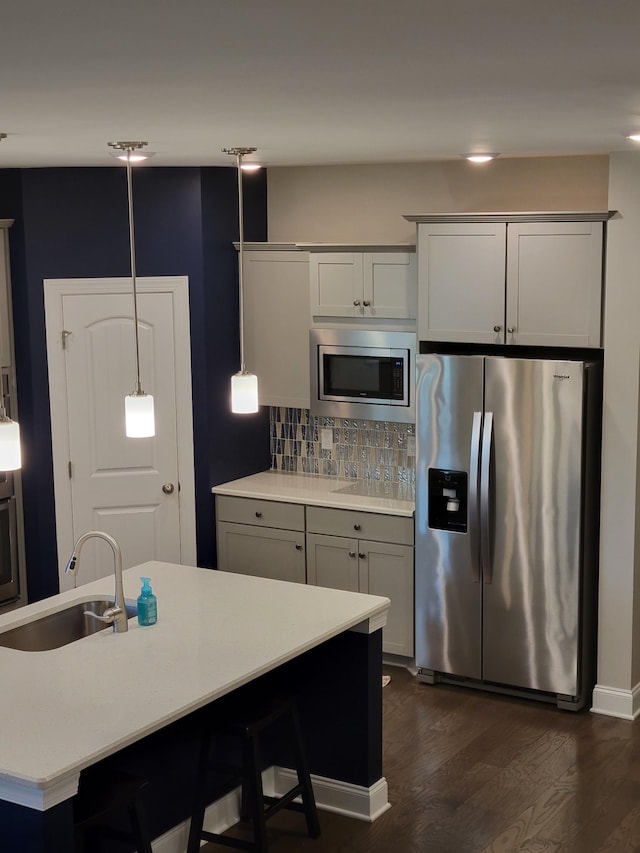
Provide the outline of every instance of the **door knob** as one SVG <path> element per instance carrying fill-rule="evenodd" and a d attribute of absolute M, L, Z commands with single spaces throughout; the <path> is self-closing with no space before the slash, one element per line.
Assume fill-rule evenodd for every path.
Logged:
<path fill-rule="evenodd" d="M 175 488 L 173 483 L 170 482 L 166 483 L 162 486 L 162 491 L 166 494 L 168 495 L 173 493 Z"/>

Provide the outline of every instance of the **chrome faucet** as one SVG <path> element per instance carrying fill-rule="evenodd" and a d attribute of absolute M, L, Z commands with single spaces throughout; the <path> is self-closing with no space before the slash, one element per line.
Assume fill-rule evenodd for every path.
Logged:
<path fill-rule="evenodd" d="M 113 631 L 119 633 L 128 631 L 128 618 L 126 612 L 123 588 L 122 561 L 121 550 L 116 540 L 108 534 L 100 531 L 90 531 L 81 535 L 76 542 L 71 556 L 65 568 L 65 573 L 75 576 L 77 572 L 77 565 L 83 545 L 89 538 L 99 538 L 104 540 L 111 546 L 114 557 L 115 590 L 114 605 L 106 609 L 102 616 L 86 610 L 85 615 L 113 625 Z"/>

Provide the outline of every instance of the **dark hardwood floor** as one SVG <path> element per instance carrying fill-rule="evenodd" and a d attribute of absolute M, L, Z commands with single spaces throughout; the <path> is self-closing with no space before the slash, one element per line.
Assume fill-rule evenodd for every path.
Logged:
<path fill-rule="evenodd" d="M 640 850 L 640 724 L 591 714 L 559 711 L 554 706 L 455 687 L 419 685 L 407 670 L 388 666 L 391 682 L 384 690 L 384 774 L 388 782 L 391 808 L 372 824 L 321 811 L 322 838 L 314 840 L 305 837 L 303 815 L 283 811 L 269 821 L 270 853 L 514 853 L 629 853 Z M 209 843 L 201 849 L 209 853 L 226 849 Z"/>

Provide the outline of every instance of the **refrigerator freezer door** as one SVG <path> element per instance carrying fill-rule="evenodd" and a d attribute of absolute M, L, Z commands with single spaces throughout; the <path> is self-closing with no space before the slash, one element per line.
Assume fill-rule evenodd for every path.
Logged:
<path fill-rule="evenodd" d="M 468 500 L 466 532 L 450 529 L 429 528 L 429 500 L 444 499 L 456 514 L 466 497 L 457 493 L 461 483 L 466 481 L 470 499 L 478 490 L 472 474 L 477 471 L 477 459 L 471 459 L 472 444 L 478 445 L 483 382 L 483 358 L 439 355 L 417 356 L 417 406 L 416 538 L 415 621 L 416 663 L 419 668 L 474 678 L 481 678 L 481 623 L 482 589 L 477 569 L 477 553 L 472 560 L 471 541 L 477 541 L 477 506 Z M 451 488 L 447 489 L 442 476 L 432 477 L 432 487 L 440 490 L 439 494 L 429 494 L 429 469 L 452 471 Z M 458 528 L 464 528 L 463 519 L 456 519 Z"/>
<path fill-rule="evenodd" d="M 491 523 L 493 570 L 490 583 L 484 582 L 483 655 L 483 680 L 573 696 L 578 692 L 580 569 L 584 367 L 583 363 L 494 358 L 485 359 L 485 413 L 493 412 L 493 432 L 490 491 L 492 496 Z"/>

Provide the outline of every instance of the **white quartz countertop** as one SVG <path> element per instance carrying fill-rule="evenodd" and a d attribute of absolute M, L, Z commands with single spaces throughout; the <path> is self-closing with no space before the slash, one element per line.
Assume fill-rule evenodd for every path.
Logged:
<path fill-rule="evenodd" d="M 372 631 L 384 625 L 389 602 L 387 598 L 159 562 L 150 562 L 124 571 L 125 598 L 134 601 L 139 593 L 141 576 L 150 577 L 158 602 L 158 624 L 141 628 L 135 617 L 129 620 L 129 632 L 115 635 L 111 628 L 57 649 L 40 652 L 19 651 L 0 647 L 0 667 L 4 687 L 0 693 L 0 798 L 42 810 L 74 795 L 80 770 L 180 718 L 347 629 Z M 113 594 L 114 578 L 108 577 L 0 616 L 0 632 L 67 606 L 71 602 Z"/>
<path fill-rule="evenodd" d="M 412 485 L 395 484 L 378 481 L 348 480 L 300 474 L 290 474 L 271 471 L 266 471 L 215 486 L 211 489 L 214 494 L 266 499 L 278 501 L 339 508 L 412 517 L 414 513 L 414 494 Z"/>

